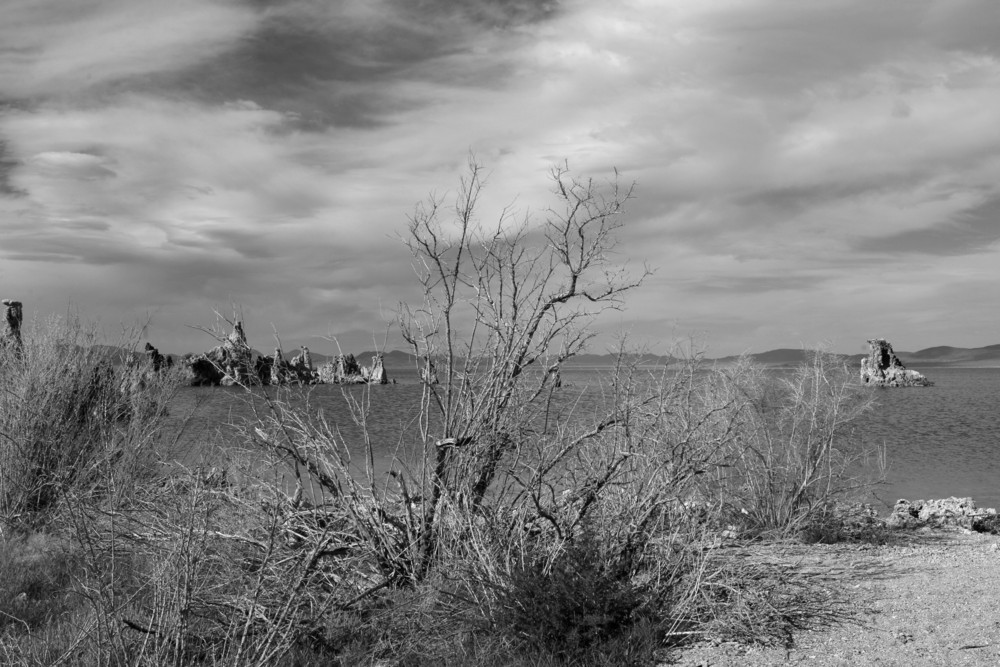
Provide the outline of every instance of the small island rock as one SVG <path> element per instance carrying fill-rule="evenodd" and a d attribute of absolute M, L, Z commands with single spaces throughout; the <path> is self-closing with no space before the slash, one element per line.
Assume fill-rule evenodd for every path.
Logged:
<path fill-rule="evenodd" d="M 870 349 L 868 356 L 861 360 L 860 378 L 863 383 L 881 387 L 898 387 L 931 386 L 933 383 L 920 373 L 906 368 L 895 354 L 891 345 L 887 340 L 879 338 L 867 341 Z"/>

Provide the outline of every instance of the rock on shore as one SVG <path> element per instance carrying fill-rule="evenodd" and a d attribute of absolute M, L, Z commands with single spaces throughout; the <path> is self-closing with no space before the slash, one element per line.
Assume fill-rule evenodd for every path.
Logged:
<path fill-rule="evenodd" d="M 994 508 L 978 509 L 973 499 L 968 497 L 961 498 L 952 497 L 946 499 L 909 501 L 905 499 L 897 500 L 892 512 L 886 520 L 886 525 L 892 528 L 909 529 L 928 527 L 932 528 L 959 527 L 978 532 L 1000 533 L 1000 517 Z"/>

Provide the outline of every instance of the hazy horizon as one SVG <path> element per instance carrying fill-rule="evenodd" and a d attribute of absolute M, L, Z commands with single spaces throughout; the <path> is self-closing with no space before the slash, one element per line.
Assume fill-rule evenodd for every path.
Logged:
<path fill-rule="evenodd" d="M 898 349 L 915 351 L 940 345 L 973 348 L 1000 343 L 1000 313 L 992 300 L 1000 268 L 1000 6 L 989 0 L 676 1 L 384 0 L 80 0 L 7 0 L 0 34 L 0 297 L 23 301 L 26 316 L 65 312 L 69 305 L 111 331 L 148 321 L 145 339 L 168 352 L 201 351 L 214 342 L 199 330 L 239 305 L 252 346 L 267 350 L 276 329 L 289 348 L 305 344 L 326 354 L 321 336 L 335 337 L 347 351 L 380 348 L 398 301 L 418 301 L 408 251 L 397 239 L 415 205 L 430 193 L 453 194 L 470 150 L 490 173 L 480 216 L 489 221 L 506 205 L 538 215 L 549 205 L 547 171 L 565 160 L 577 175 L 635 182 L 617 259 L 657 269 L 620 312 L 601 320 L 592 353 L 605 353 L 619 331 L 661 355 L 677 340 L 697 338 L 712 357 L 818 345 L 847 354 L 864 352 L 868 338 L 885 337 Z"/>

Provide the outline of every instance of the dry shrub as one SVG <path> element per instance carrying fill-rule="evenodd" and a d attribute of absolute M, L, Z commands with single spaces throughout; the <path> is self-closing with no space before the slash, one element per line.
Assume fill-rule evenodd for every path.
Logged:
<path fill-rule="evenodd" d="M 76 602 L 70 599 L 69 591 L 73 577 L 78 573 L 78 561 L 63 540 L 38 533 L 28 536 L 16 536 L 3 539 L 0 543 L 0 637 L 34 632 L 74 607 Z"/>
<path fill-rule="evenodd" d="M 746 644 L 775 644 L 792 647 L 795 632 L 852 622 L 856 619 L 858 610 L 842 588 L 821 574 L 810 573 L 787 564 L 757 561 L 747 554 L 716 554 L 699 585 L 699 613 L 703 619 L 703 627 L 707 634 L 725 640 L 734 640 Z"/>
<path fill-rule="evenodd" d="M 117 477 L 131 480 L 152 472 L 158 453 L 154 451 L 170 397 L 177 385 L 174 375 L 149 373 L 142 365 L 115 367 L 118 360 L 106 347 L 98 345 L 98 334 L 73 317 L 33 323 L 24 333 L 24 350 L 8 346 L 0 347 L 0 471 L 0 523 L 10 529 L 36 529 L 48 522 L 64 494 L 70 490 L 105 493 L 109 466 L 125 473 Z"/>
<path fill-rule="evenodd" d="M 737 435 L 728 442 L 724 454 L 725 464 L 715 469 L 709 483 L 704 486 L 706 497 L 723 508 L 724 519 L 747 535 L 786 536 L 805 531 L 820 535 L 835 525 L 830 519 L 843 510 L 837 509 L 885 477 L 884 448 L 864 442 L 863 419 L 873 407 L 874 393 L 858 384 L 854 375 L 840 359 L 818 352 L 809 361 L 792 370 L 766 371 L 743 359 L 735 368 L 716 375 L 719 393 L 736 413 L 734 423 Z"/>
<path fill-rule="evenodd" d="M 280 477 L 266 477 L 267 463 L 258 458 L 205 469 L 177 470 L 158 487 L 147 486 L 142 494 L 112 507 L 81 504 L 75 516 L 92 571 L 78 589 L 92 607 L 97 626 L 88 630 L 85 642 L 94 655 L 109 655 L 125 663 L 268 665 L 279 664 L 292 647 L 313 643 L 322 654 L 324 625 L 331 611 L 346 603 L 367 585 L 364 571 L 351 558 L 352 535 L 346 534 L 338 507 L 305 505 L 286 493 Z"/>

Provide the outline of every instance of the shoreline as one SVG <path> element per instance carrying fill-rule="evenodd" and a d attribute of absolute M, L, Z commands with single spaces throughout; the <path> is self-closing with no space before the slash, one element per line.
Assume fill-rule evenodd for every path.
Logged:
<path fill-rule="evenodd" d="M 1000 536 L 978 533 L 955 527 L 898 531 L 895 542 L 883 545 L 856 544 L 760 546 L 755 556 L 821 577 L 839 590 L 857 613 L 846 623 L 794 633 L 788 646 L 749 646 L 730 643 L 699 643 L 676 651 L 657 667 L 672 665 L 680 667 L 759 667 L 805 663 L 817 667 L 849 667 L 875 665 L 883 667 L 913 667 L 949 665 L 986 666 L 1000 665 L 1000 611 L 995 602 L 1000 596 Z"/>

